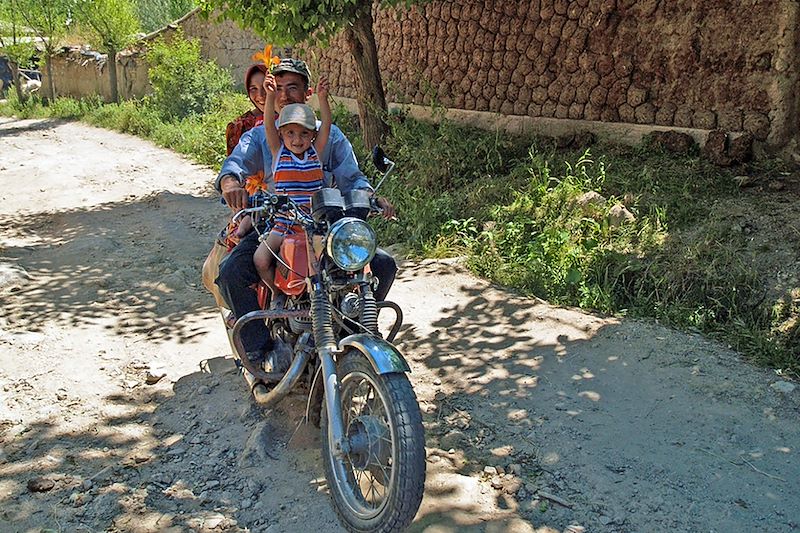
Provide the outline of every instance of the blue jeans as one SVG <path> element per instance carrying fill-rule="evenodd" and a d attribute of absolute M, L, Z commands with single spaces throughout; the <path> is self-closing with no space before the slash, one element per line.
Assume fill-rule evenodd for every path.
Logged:
<path fill-rule="evenodd" d="M 222 296 L 237 319 L 246 314 L 260 309 L 256 293 L 250 286 L 260 281 L 260 279 L 253 261 L 253 256 L 259 244 L 257 231 L 250 231 L 220 264 L 219 274 L 215 282 L 219 288 Z M 385 299 L 394 280 L 397 270 L 395 259 L 382 249 L 378 249 L 370 265 L 373 273 L 379 280 L 375 293 L 376 300 L 381 301 Z M 269 332 L 262 320 L 255 320 L 248 323 L 241 331 L 241 339 L 246 352 L 265 352 L 272 349 L 273 341 Z"/>

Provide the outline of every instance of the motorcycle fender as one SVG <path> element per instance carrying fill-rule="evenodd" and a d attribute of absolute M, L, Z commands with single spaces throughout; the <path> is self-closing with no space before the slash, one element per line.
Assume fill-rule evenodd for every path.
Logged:
<path fill-rule="evenodd" d="M 354 348 L 362 352 L 372 365 L 374 369 L 378 374 L 400 373 L 410 372 L 410 367 L 398 349 L 390 343 L 380 338 L 361 333 L 348 336 L 342 339 L 339 343 L 339 352 L 342 353 L 348 348 Z"/>

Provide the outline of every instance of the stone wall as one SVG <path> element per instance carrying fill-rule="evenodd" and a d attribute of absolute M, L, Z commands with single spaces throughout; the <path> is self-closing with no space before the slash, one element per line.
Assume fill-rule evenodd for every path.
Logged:
<path fill-rule="evenodd" d="M 671 0 L 583 0 L 471 1 L 437 1 L 418 6 L 377 11 L 375 29 L 383 78 L 389 101 L 427 105 L 436 102 L 444 107 L 525 116 L 751 132 L 756 139 L 779 147 L 798 135 L 797 1 L 791 0 Z M 356 94 L 353 66 L 342 38 L 327 49 L 305 49 L 317 72 L 328 74 L 335 94 L 354 98 Z"/>
<path fill-rule="evenodd" d="M 548 127 L 560 119 L 565 124 L 612 125 L 632 129 L 632 125 L 691 129 L 699 133 L 718 128 L 730 132 L 746 131 L 768 146 L 783 147 L 798 144 L 800 81 L 798 51 L 800 47 L 800 4 L 795 0 L 502 0 L 453 2 L 434 1 L 411 7 L 375 10 L 375 30 L 387 100 L 401 104 L 440 105 L 463 113 L 472 120 L 483 112 L 538 121 Z M 203 55 L 230 69 L 239 84 L 252 55 L 263 47 L 263 40 L 229 22 L 206 21 L 195 12 L 178 22 L 187 36 L 200 38 Z M 314 74 L 329 74 L 333 95 L 355 98 L 356 92 L 353 64 L 341 37 L 326 48 L 298 47 L 298 56 L 310 61 Z M 107 76 L 107 69 L 81 63 L 70 65 L 72 75 L 64 67 L 56 79 L 59 93 L 77 96 L 69 84 L 78 76 L 81 92 L 89 85 L 106 92 L 107 81 L 92 79 Z M 120 91 L 127 96 L 138 96 L 148 89 L 142 56 L 134 54 L 124 61 L 135 62 L 122 77 L 127 85 Z"/>

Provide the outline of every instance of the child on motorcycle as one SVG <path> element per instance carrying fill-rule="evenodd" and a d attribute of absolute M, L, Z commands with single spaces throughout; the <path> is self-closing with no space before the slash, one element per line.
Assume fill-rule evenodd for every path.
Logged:
<path fill-rule="evenodd" d="M 328 100 L 328 78 L 321 77 L 316 90 L 319 101 L 321 123 L 318 129 L 314 112 L 308 105 L 298 103 L 287 105 L 281 110 L 277 123 L 268 120 L 264 124 L 267 143 L 272 154 L 275 194 L 287 194 L 296 204 L 311 213 L 311 195 L 323 187 L 323 172 L 320 158 L 324 151 L 331 130 L 332 118 L 330 104 Z M 275 259 L 285 235 L 303 232 L 302 228 L 292 225 L 290 220 L 276 215 L 275 223 L 267 235 L 263 237 L 254 255 L 254 262 L 260 277 L 270 288 L 272 295 L 271 308 L 281 307 L 281 299 L 274 283 Z M 274 109 L 276 81 L 272 74 L 267 74 L 264 83 L 266 95 L 265 109 Z"/>

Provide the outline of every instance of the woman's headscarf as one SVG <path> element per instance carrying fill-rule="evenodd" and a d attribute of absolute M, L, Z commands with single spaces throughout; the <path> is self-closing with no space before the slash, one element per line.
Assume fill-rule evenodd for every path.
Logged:
<path fill-rule="evenodd" d="M 248 94 L 248 97 L 255 106 L 255 103 L 249 93 L 249 85 L 252 77 L 255 73 L 260 72 L 266 75 L 267 71 L 267 67 L 262 63 L 257 63 L 259 64 L 254 64 L 247 68 L 244 79 L 245 83 L 245 90 Z"/>

